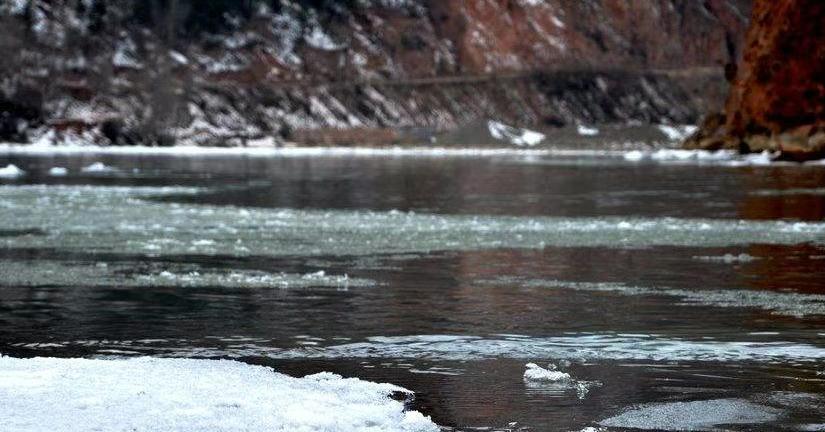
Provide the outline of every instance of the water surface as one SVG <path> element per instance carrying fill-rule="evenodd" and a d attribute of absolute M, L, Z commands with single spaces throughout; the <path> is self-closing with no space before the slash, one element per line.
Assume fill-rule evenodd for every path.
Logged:
<path fill-rule="evenodd" d="M 717 165 L 634 163 L 611 157 L 541 157 L 447 158 L 337 157 L 293 158 L 43 155 L 0 157 L 0 165 L 14 163 L 29 175 L 0 183 L 0 353 L 13 356 L 94 357 L 152 356 L 236 359 L 298 376 L 323 371 L 401 385 L 417 392 L 413 406 L 446 428 L 551 431 L 578 431 L 586 428 L 672 430 L 755 430 L 823 430 L 825 413 L 825 168 L 819 166 L 737 167 Z M 555 365 L 575 379 L 565 384 L 524 381 L 527 362 Z M 117 169 L 103 172 L 81 172 L 95 161 Z M 66 178 L 47 175 L 54 165 L 70 168 Z"/>

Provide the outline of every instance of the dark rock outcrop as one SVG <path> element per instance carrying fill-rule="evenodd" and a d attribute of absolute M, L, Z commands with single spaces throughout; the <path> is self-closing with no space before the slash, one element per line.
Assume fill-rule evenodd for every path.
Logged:
<path fill-rule="evenodd" d="M 781 159 L 800 161 L 825 157 L 825 25 L 825 2 L 818 0 L 755 0 L 750 28 L 747 34 L 744 56 L 731 88 L 724 114 L 709 116 L 698 132 L 685 143 L 687 147 L 715 150 L 721 148 L 735 149 L 745 152 L 777 151 Z"/>
<path fill-rule="evenodd" d="M 751 0 L 651 0 L 642 2 L 621 0 L 214 0 L 17 0 L 0 2 L 0 98 L 10 102 L 0 123 L 0 140 L 34 138 L 52 133 L 58 138 L 80 133 L 83 140 L 117 143 L 169 143 L 169 137 L 201 144 L 263 136 L 283 137 L 304 130 L 404 128 L 450 129 L 486 116 L 527 127 L 574 122 L 606 121 L 693 122 L 705 108 L 721 105 L 725 92 L 722 68 L 740 53 Z M 35 118 L 18 108 L 29 103 L 38 114 Z"/>

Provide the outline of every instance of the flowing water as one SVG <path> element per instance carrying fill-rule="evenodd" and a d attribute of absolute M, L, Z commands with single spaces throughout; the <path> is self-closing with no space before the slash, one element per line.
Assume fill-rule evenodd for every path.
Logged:
<path fill-rule="evenodd" d="M 113 358 L 139 356 L 236 359 L 298 376 L 324 371 L 403 386 L 417 394 L 411 405 L 448 430 L 578 431 L 583 430 L 825 430 L 825 166 L 747 166 L 743 164 L 628 162 L 619 157 L 575 156 L 413 157 L 38 156 L 0 156 L 0 167 L 12 162 L 29 174 L 17 180 L 0 180 L 0 353 L 10 356 Z M 527 362 L 569 374 L 569 379 L 553 381 L 525 373 Z M 50 167 L 68 167 L 68 176 L 49 176 Z"/>

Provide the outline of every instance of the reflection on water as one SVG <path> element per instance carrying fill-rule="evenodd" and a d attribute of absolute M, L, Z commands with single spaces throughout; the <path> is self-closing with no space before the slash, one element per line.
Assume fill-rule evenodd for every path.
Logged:
<path fill-rule="evenodd" d="M 404 386 L 416 392 L 415 407 L 446 427 L 577 431 L 590 427 L 712 431 L 719 423 L 735 430 L 808 430 L 825 421 L 821 408 L 825 389 L 825 198 L 825 169 L 816 166 L 750 167 L 636 165 L 615 158 L 586 164 L 526 161 L 518 159 L 101 157 L 5 158 L 31 175 L 0 186 L 0 353 L 13 356 L 116 357 L 140 355 L 237 359 L 297 375 L 326 371 Z M 588 389 L 525 380 L 525 363 L 554 364 Z M 115 173 L 81 173 L 79 168 L 100 161 L 120 169 Z M 51 166 L 68 166 L 70 175 L 59 179 L 46 174 Z M 61 183 L 60 187 L 24 185 Z"/>

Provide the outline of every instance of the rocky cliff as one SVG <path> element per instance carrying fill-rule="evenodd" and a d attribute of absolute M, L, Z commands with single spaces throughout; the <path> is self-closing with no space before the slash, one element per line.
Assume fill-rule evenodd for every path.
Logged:
<path fill-rule="evenodd" d="M 306 130 L 379 128 L 445 131 L 486 118 L 494 118 L 524 126 L 547 126 L 583 122 L 689 122 L 718 102 L 724 90 L 720 69 L 738 56 L 750 7 L 750 0 L 652 0 L 644 2 L 621 0 L 256 0 L 199 2 L 194 0 L 5 0 L 0 3 L 0 113 L 0 140 L 79 140 L 101 142 L 167 144 L 177 139 L 205 145 L 263 136 L 294 138 Z"/>
<path fill-rule="evenodd" d="M 825 28 L 825 2 L 817 0 L 755 0 L 743 58 L 728 98 L 724 114 L 710 116 L 701 131 L 687 142 L 687 146 L 710 149 L 732 148 L 747 152 L 774 151 L 783 159 L 802 160 L 825 157 Z"/>

